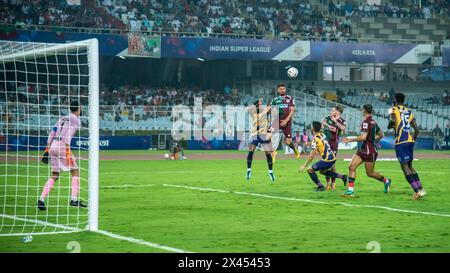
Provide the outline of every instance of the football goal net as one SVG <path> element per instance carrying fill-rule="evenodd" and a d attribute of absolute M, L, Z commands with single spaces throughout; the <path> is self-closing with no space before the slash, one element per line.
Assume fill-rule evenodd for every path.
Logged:
<path fill-rule="evenodd" d="M 92 39 L 84 41 L 62 44 L 4 41 L 0 39 L 0 226 L 0 236 L 64 233 L 98 229 L 98 168 L 99 114 L 98 110 L 99 92 L 98 40 Z"/>

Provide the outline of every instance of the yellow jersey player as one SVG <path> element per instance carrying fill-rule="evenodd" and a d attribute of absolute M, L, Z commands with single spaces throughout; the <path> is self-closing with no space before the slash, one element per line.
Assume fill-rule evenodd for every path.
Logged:
<path fill-rule="evenodd" d="M 263 104 L 263 100 L 260 98 L 255 102 L 253 107 L 250 107 L 249 112 L 251 116 L 252 122 L 252 134 L 251 139 L 252 141 L 249 145 L 249 151 L 247 157 L 247 166 L 246 179 L 250 181 L 251 175 L 251 167 L 253 159 L 253 155 L 256 148 L 259 144 L 261 146 L 261 150 L 265 151 L 269 172 L 269 177 L 271 181 L 275 181 L 275 177 L 272 169 L 273 165 L 272 156 L 272 150 L 271 137 L 272 135 L 269 131 L 269 122 L 268 113 L 271 108 L 267 106 L 264 110 Z"/>
<path fill-rule="evenodd" d="M 415 117 L 411 110 L 404 106 L 405 95 L 401 93 L 397 93 L 395 96 L 395 103 L 393 108 L 389 110 L 390 118 L 388 129 L 394 129 L 395 137 L 395 147 L 396 155 L 406 179 L 414 191 L 413 199 L 415 200 L 423 197 L 426 193 L 422 187 L 420 179 L 416 171 L 412 165 L 414 158 L 413 154 L 414 150 L 414 144 L 419 134 L 419 129 L 417 125 Z"/>
<path fill-rule="evenodd" d="M 322 127 L 321 123 L 315 120 L 312 124 L 312 129 L 314 136 L 314 138 L 311 144 L 312 151 L 311 151 L 310 155 L 304 164 L 300 167 L 299 171 L 303 171 L 311 162 L 314 158 L 317 153 L 321 156 L 321 160 L 313 164 L 312 167 L 308 168 L 307 171 L 309 175 L 312 180 L 316 185 L 315 191 L 323 191 L 326 189 L 320 181 L 316 173 L 318 171 L 323 175 L 327 177 L 335 178 L 339 178 L 343 180 L 345 186 L 347 181 L 347 176 L 331 171 L 331 168 L 335 165 L 336 161 L 336 156 L 321 131 Z"/>

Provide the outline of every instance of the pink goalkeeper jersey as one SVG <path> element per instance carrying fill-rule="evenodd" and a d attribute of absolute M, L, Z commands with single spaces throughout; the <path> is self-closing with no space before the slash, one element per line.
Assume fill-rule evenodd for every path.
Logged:
<path fill-rule="evenodd" d="M 60 141 L 61 144 L 66 144 L 70 145 L 72 139 L 81 126 L 81 122 L 79 118 L 72 113 L 68 115 L 60 118 L 53 128 L 49 136 L 47 142 L 49 146 L 53 141 Z"/>

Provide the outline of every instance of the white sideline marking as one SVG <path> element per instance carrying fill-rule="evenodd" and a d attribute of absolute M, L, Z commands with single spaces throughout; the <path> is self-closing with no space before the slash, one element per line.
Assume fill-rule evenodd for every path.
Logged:
<path fill-rule="evenodd" d="M 450 172 L 438 172 L 422 171 L 418 171 L 416 172 L 420 175 L 421 173 L 425 174 L 442 175 L 450 174 Z M 379 169 L 379 171 L 386 172 L 392 172 L 403 173 L 403 171 L 399 169 L 400 170 L 391 170 L 383 169 Z"/>
<path fill-rule="evenodd" d="M 150 173 L 159 174 L 175 174 L 173 173 L 180 174 L 189 174 L 198 173 L 198 171 L 189 171 L 175 170 L 173 171 L 153 171 Z M 101 175 L 127 174 L 147 174 L 150 172 L 146 171 L 134 171 L 132 172 L 101 172 L 100 171 Z M 450 172 L 446 172 L 418 171 L 419 175 L 421 174 L 419 173 L 430 174 L 435 174 L 439 175 L 450 174 Z M 202 173 L 209 173 L 213 174 L 220 173 L 226 173 L 230 174 L 235 172 L 225 171 L 219 171 L 221 170 L 215 171 L 210 171 L 204 170 L 206 171 L 202 171 Z M 379 169 L 379 171 L 392 172 L 402 172 L 400 169 L 396 170 Z"/>
<path fill-rule="evenodd" d="M 416 214 L 420 214 L 445 217 L 450 217 L 450 215 L 448 214 L 444 214 L 429 212 L 419 211 L 400 209 L 392 208 L 384 206 L 370 205 L 360 205 L 345 203 L 339 203 L 345 206 L 354 207 L 358 207 L 377 208 L 392 211 L 402 212 Z"/>
<path fill-rule="evenodd" d="M 125 188 L 138 188 L 153 187 L 156 185 L 152 184 L 146 184 L 142 185 L 130 184 L 125 184 L 121 185 L 117 185 L 105 186 L 100 186 L 101 189 L 108 189 Z"/>
<path fill-rule="evenodd" d="M 370 205 L 363 205 L 353 204 L 341 202 L 336 203 L 330 202 L 310 200 L 308 199 L 303 199 L 292 197 L 288 197 L 274 196 L 262 194 L 243 192 L 236 192 L 227 190 L 207 188 L 186 186 L 178 185 L 166 184 L 162 184 L 162 186 L 169 187 L 182 188 L 195 190 L 217 192 L 226 193 L 230 193 L 260 197 L 275 199 L 293 201 L 312 203 L 321 204 L 336 205 L 341 205 L 350 207 L 354 207 L 373 208 L 386 210 L 391 211 L 408 213 L 444 217 L 450 218 L 450 214 L 436 213 L 432 212 L 418 211 L 402 209 L 392 208 L 384 206 Z"/>
<path fill-rule="evenodd" d="M 94 231 L 94 233 L 96 233 L 109 237 L 116 239 L 125 241 L 150 247 L 165 250 L 172 252 L 183 253 L 190 253 L 187 251 L 183 250 L 154 243 L 148 242 L 144 240 L 140 239 L 135 239 L 135 238 L 118 235 L 107 231 L 102 230 Z"/>
<path fill-rule="evenodd" d="M 218 192 L 227 193 L 233 193 L 241 195 L 248 195 L 260 197 L 270 198 L 275 199 L 279 199 L 293 201 L 299 201 L 312 203 L 321 204 L 327 204 L 327 202 L 318 201 L 305 199 L 299 199 L 294 197 L 288 198 L 290 197 L 280 197 L 261 194 L 253 193 L 241 192 L 225 190 L 207 188 L 177 185 L 167 184 L 162 184 L 163 186 L 168 187 L 182 188 L 189 189 L 204 191 Z"/>
<path fill-rule="evenodd" d="M 42 225 L 51 226 L 57 228 L 66 229 L 66 231 L 47 232 L 25 233 L 20 233 L 0 234 L 0 237 L 5 236 L 11 236 L 44 235 L 52 235 L 59 234 L 76 232 L 87 231 L 87 229 L 82 229 L 48 222 L 39 220 L 29 219 L 4 214 L 0 214 L 0 217 L 18 221 L 29 222 Z M 116 234 L 103 230 L 93 231 L 93 232 L 99 234 L 115 239 L 121 240 L 150 247 L 178 253 L 188 253 L 187 251 L 158 244 L 146 241 L 141 239 L 137 239 Z"/>
<path fill-rule="evenodd" d="M 151 171 L 152 174 L 175 174 L 173 173 L 182 174 L 191 174 L 198 173 L 198 171 L 187 171 L 179 170 L 175 170 L 173 171 Z M 131 171 L 127 172 L 101 172 L 99 173 L 103 175 L 106 174 L 131 174 L 149 174 L 149 171 Z M 219 171 L 221 170 L 215 171 L 210 171 L 204 170 L 206 171 L 202 171 L 202 173 L 209 173 L 213 174 L 220 173 L 228 173 L 230 172 L 224 171 Z"/>

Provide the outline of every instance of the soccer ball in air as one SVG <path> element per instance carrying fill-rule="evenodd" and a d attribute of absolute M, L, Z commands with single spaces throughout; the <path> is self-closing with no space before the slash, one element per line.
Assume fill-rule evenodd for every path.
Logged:
<path fill-rule="evenodd" d="M 292 78 L 296 78 L 298 74 L 298 69 L 294 67 L 290 67 L 287 71 L 287 73 L 288 77 Z"/>

